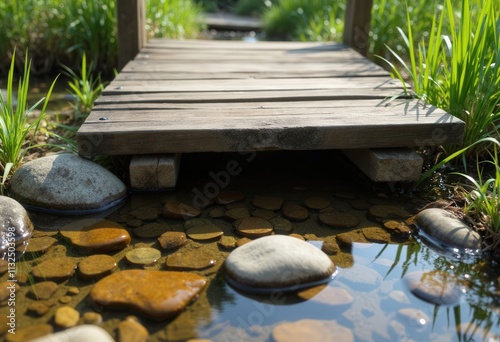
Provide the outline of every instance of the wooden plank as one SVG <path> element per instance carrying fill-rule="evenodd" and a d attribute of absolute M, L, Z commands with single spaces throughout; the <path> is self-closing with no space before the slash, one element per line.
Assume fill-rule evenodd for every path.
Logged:
<path fill-rule="evenodd" d="M 98 120 L 99 113 L 92 113 L 79 130 L 77 138 L 80 153 L 84 155 L 109 154 L 142 154 L 146 150 L 150 153 L 214 152 L 282 149 L 291 150 L 417 146 L 433 143 L 437 134 L 441 138 L 440 143 L 456 143 L 462 140 L 464 123 L 448 114 L 432 107 L 427 108 L 417 101 L 392 103 L 388 106 L 376 107 L 363 111 L 353 107 L 335 113 L 320 111 L 311 114 L 310 108 L 288 112 L 284 111 L 279 115 L 274 115 L 275 111 L 265 113 L 261 116 L 247 116 L 242 113 L 233 114 L 230 119 L 224 116 L 218 111 L 210 112 L 199 110 L 187 117 L 187 109 L 176 113 L 163 110 L 147 112 L 127 112 L 121 111 L 114 116 L 110 115 L 106 121 Z"/>
<path fill-rule="evenodd" d="M 390 105 L 388 100 L 379 100 L 374 100 L 353 101 L 349 100 L 327 100 L 315 101 L 311 100 L 307 101 L 279 102 L 229 102 L 197 103 L 186 103 L 178 102 L 174 103 L 168 102 L 139 102 L 141 103 L 121 101 L 106 103 L 99 103 L 94 106 L 93 112 L 100 112 L 100 115 L 106 115 L 105 111 L 128 111 L 167 110 L 180 110 L 184 109 L 195 110 L 222 111 L 243 110 L 247 110 L 250 115 L 255 112 L 264 109 L 288 109 L 293 108 L 298 109 L 315 108 L 319 109 L 324 108 L 332 110 L 336 110 L 344 108 L 358 108 L 362 111 L 370 110 L 375 107 Z"/>
<path fill-rule="evenodd" d="M 237 102 L 283 101 L 297 101 L 340 100 L 378 99 L 382 100 L 399 94 L 396 89 L 367 89 L 345 88 L 334 89 L 336 90 L 297 90 L 279 91 L 225 92 L 165 93 L 122 93 L 114 95 L 109 95 L 101 96 L 96 100 L 95 104 L 112 103 L 162 103 L 166 102 L 175 103 L 215 103 L 226 102 L 230 103 Z"/>
<path fill-rule="evenodd" d="M 350 78 L 347 77 L 343 78 L 316 78 L 310 79 L 306 78 L 276 79 L 247 79 L 243 82 L 239 80 L 178 80 L 174 81 L 166 80 L 123 81 L 119 80 L 115 80 L 104 90 L 103 94 L 108 95 L 130 93 L 180 92 L 202 92 L 208 89 L 212 92 L 235 92 L 244 91 L 248 92 L 259 91 L 278 91 L 301 90 L 324 90 L 351 89 L 355 94 L 356 90 L 367 89 L 373 89 L 382 90 L 395 89 L 394 95 L 399 93 L 404 90 L 399 80 L 396 80 L 385 77 L 362 77 Z"/>
<path fill-rule="evenodd" d="M 387 76 L 387 72 L 378 66 L 350 65 L 345 65 L 344 68 L 340 68 L 336 70 L 326 71 L 322 70 L 314 71 L 310 70 L 306 71 L 298 69 L 297 70 L 282 72 L 273 71 L 259 72 L 203 72 L 194 73 L 186 72 L 177 72 L 173 71 L 167 72 L 120 72 L 114 80 L 126 81 L 127 80 L 171 80 L 218 79 L 246 79 L 253 78 L 257 79 L 266 78 L 282 78 L 280 79 L 305 77 L 309 78 L 342 77 L 374 77 Z"/>
<path fill-rule="evenodd" d="M 146 155 L 135 155 L 132 159 L 129 165 L 130 180 L 132 189 L 137 190 L 157 190 L 174 188 L 177 182 L 180 163 L 180 154 L 157 154 L 155 155 L 150 154 Z"/>

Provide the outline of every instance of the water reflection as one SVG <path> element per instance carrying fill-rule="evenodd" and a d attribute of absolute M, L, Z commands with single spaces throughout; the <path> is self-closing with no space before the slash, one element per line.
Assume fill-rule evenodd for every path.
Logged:
<path fill-rule="evenodd" d="M 494 341 L 500 331 L 500 322 L 498 298 L 493 295 L 498 272 L 492 272 L 495 266 L 480 260 L 466 262 L 437 254 L 419 241 L 415 241 L 407 245 L 353 244 L 354 265 L 349 268 L 341 268 L 337 277 L 309 300 L 304 300 L 292 294 L 284 293 L 273 298 L 268 296 L 252 297 L 236 292 L 218 277 L 210 285 L 207 295 L 212 306 L 214 321 L 198 327 L 199 337 L 222 341 L 246 340 L 265 341 L 273 340 L 272 331 L 283 322 L 297 322 L 305 319 L 322 320 L 333 320 L 352 331 L 356 341 L 428 340 L 467 341 Z M 412 294 L 402 278 L 410 272 L 427 271 L 445 272 L 466 283 L 468 290 L 462 300 L 454 306 L 436 305 L 423 300 Z M 336 306 L 334 296 L 338 296 L 340 289 L 354 300 Z M 333 340 L 333 336 L 324 336 L 324 340 Z"/>

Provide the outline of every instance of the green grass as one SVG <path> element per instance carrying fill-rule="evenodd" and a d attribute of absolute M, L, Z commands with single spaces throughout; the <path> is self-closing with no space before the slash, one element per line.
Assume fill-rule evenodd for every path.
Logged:
<path fill-rule="evenodd" d="M 12 1 L 0 1 L 0 21 L 2 25 L 0 32 L 0 76 L 8 73 L 14 49 L 18 51 L 15 62 L 17 72 L 22 72 L 25 56 L 20 52 L 29 50 L 32 59 L 31 70 L 33 75 L 59 73 L 61 63 L 75 70 L 81 65 L 81 56 L 85 53 L 96 69 L 104 75 L 111 75 L 117 64 L 117 47 L 116 0 L 67 0 L 20 0 Z M 201 28 L 197 18 L 202 11 L 201 6 L 190 0 L 146 0 L 148 37 L 190 38 L 195 37 Z"/>
<path fill-rule="evenodd" d="M 263 20 L 264 30 L 272 37 L 274 36 L 293 40 L 314 41 L 329 41 L 341 39 L 343 31 L 343 21 L 345 10 L 345 2 L 334 2 L 327 0 L 277 0 L 276 3 L 269 7 L 263 14 Z"/>
<path fill-rule="evenodd" d="M 15 50 L 14 52 L 8 76 L 6 93 L 5 97 L 1 94 L 0 99 L 0 166 L 3 176 L 1 184 L 4 185 L 9 175 L 13 172 L 21 165 L 24 156 L 29 149 L 35 146 L 35 138 L 40 126 L 41 121 L 44 119 L 46 108 L 51 94 L 56 81 L 53 82 L 47 93 L 46 97 L 41 99 L 33 105 L 29 107 L 28 100 L 29 83 L 31 62 L 28 61 L 28 57 L 26 52 L 26 58 L 24 63 L 23 74 L 17 83 L 17 104 L 14 95 L 14 88 Z M 36 114 L 34 118 L 29 118 L 35 114 L 35 109 L 42 103 L 41 111 Z"/>
<path fill-rule="evenodd" d="M 406 33 L 401 29 L 398 29 L 405 43 L 406 53 L 400 54 L 388 46 L 388 49 L 409 77 L 412 86 L 412 90 L 417 97 L 445 110 L 467 123 L 463 145 L 458 147 L 469 146 L 486 137 L 499 138 L 498 130 L 500 126 L 500 63 L 499 35 L 500 31 L 499 6 L 495 0 L 485 0 L 482 9 L 478 14 L 478 20 L 473 19 L 474 5 L 467 0 L 463 0 L 460 19 L 456 22 L 455 15 L 456 9 L 450 0 L 446 0 L 443 11 L 434 15 L 428 38 L 415 43 L 412 22 L 408 11 Z M 485 147 L 481 144 L 474 144 L 474 148 L 468 149 L 466 153 L 467 157 L 474 156 Z M 403 77 L 397 66 L 390 63 L 396 76 L 404 81 Z"/>

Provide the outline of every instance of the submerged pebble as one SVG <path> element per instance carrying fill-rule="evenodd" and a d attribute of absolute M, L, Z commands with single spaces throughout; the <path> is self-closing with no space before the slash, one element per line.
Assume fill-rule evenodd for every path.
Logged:
<path fill-rule="evenodd" d="M 78 268 L 78 274 L 80 278 L 87 280 L 95 280 L 100 279 L 110 274 L 117 266 L 116 262 L 114 258 L 108 255 L 104 254 L 97 254 L 85 258 L 79 263 Z"/>
<path fill-rule="evenodd" d="M 90 297 L 93 302 L 98 305 L 113 309 L 126 308 L 137 311 L 147 317 L 161 320 L 170 318 L 180 313 L 196 296 L 207 283 L 207 278 L 196 274 L 183 272 L 144 270 L 124 270 L 105 277 L 95 284 L 90 293 Z M 129 290 L 134 288 L 134 292 Z"/>
<path fill-rule="evenodd" d="M 127 230 L 118 223 L 104 219 L 83 219 L 81 220 L 75 221 L 61 228 L 60 234 L 71 241 L 74 246 L 85 252 L 100 253 L 120 250 L 125 248 L 130 244 L 131 238 Z"/>
<path fill-rule="evenodd" d="M 32 272 L 33 276 L 37 279 L 50 281 L 61 282 L 69 278 L 74 274 L 76 267 L 76 263 L 73 258 L 65 257 L 58 257 L 60 258 L 49 259 L 44 261 L 37 265 L 33 267 Z"/>
<path fill-rule="evenodd" d="M 251 238 L 257 238 L 268 235 L 272 234 L 273 230 L 273 226 L 269 221 L 256 217 L 246 217 L 241 220 L 237 225 L 236 229 L 236 233 L 241 236 Z"/>

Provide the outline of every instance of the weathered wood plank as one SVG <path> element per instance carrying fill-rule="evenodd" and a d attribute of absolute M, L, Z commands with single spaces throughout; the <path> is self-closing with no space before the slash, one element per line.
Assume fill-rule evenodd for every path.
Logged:
<path fill-rule="evenodd" d="M 399 80 L 393 80 L 386 77 L 362 77 L 350 78 L 346 77 L 344 78 L 316 78 L 310 79 L 306 78 L 284 79 L 248 79 L 243 82 L 240 80 L 180 80 L 173 81 L 165 80 L 124 81 L 118 80 L 114 80 L 102 94 L 107 95 L 130 93 L 178 92 L 202 92 L 208 90 L 214 92 L 263 91 L 313 90 L 320 90 L 353 89 L 353 93 L 358 89 L 372 89 L 385 90 L 392 89 L 396 90 L 395 94 L 400 93 L 403 89 Z"/>
<path fill-rule="evenodd" d="M 253 17 L 240 16 L 234 15 L 227 13 L 205 13 L 203 16 L 203 21 L 208 27 L 212 28 L 228 30 L 240 30 L 242 31 L 259 30 L 261 29 L 262 24 L 260 19 Z"/>
<path fill-rule="evenodd" d="M 188 110 L 183 110 L 177 113 L 162 110 L 147 112 L 131 112 L 123 111 L 109 116 L 107 121 L 98 120 L 99 112 L 92 113 L 78 133 L 78 144 L 80 153 L 85 155 L 102 154 L 142 154 L 146 150 L 150 153 L 212 152 L 283 149 L 295 150 L 342 148 L 362 148 L 416 146 L 432 143 L 436 136 L 447 143 L 456 143 L 462 140 L 464 124 L 441 110 L 425 108 L 415 100 L 406 103 L 394 104 L 384 107 L 374 107 L 363 112 L 355 108 L 350 108 L 334 113 L 321 111 L 311 114 L 311 108 L 287 112 L 283 111 L 281 115 L 273 115 L 274 111 L 264 110 L 261 116 L 248 116 L 242 113 L 229 119 L 224 117 L 219 111 L 210 112 L 201 110 L 191 111 L 191 116 L 187 117 Z"/>
<path fill-rule="evenodd" d="M 347 0 L 344 27 L 344 42 L 358 51 L 363 55 L 367 55 L 369 44 L 369 36 L 372 6 L 373 2 L 372 0 Z"/>
<path fill-rule="evenodd" d="M 137 55 L 146 42 L 146 35 L 145 26 L 146 22 L 145 7 L 145 0 L 117 0 L 117 15 L 118 37 L 118 69 L 120 70 L 131 60 Z"/>
<path fill-rule="evenodd" d="M 334 90 L 299 90 L 277 91 L 255 91 L 239 92 L 235 91 L 227 92 L 208 92 L 186 93 L 179 92 L 171 93 L 122 93 L 115 95 L 111 95 L 101 96 L 96 100 L 96 104 L 109 103 L 141 103 L 145 102 L 156 103 L 162 103 L 166 102 L 177 103 L 191 103 L 250 102 L 273 101 L 297 101 L 340 100 L 377 99 L 381 100 L 400 94 L 394 89 L 367 89 L 345 88 L 339 88 Z"/>
<path fill-rule="evenodd" d="M 374 77 L 387 76 L 387 72 L 379 67 L 360 65 L 345 65 L 344 68 L 340 68 L 336 70 L 327 71 L 323 70 L 311 71 L 312 70 L 305 71 L 300 69 L 289 71 L 245 72 L 200 72 L 196 73 L 172 71 L 166 72 L 123 72 L 117 75 L 116 80 L 124 81 L 129 80 L 183 80 L 206 79 L 244 79 L 279 78 L 283 79 L 290 78 L 297 78 L 302 77 L 306 78 L 345 77 Z"/>

